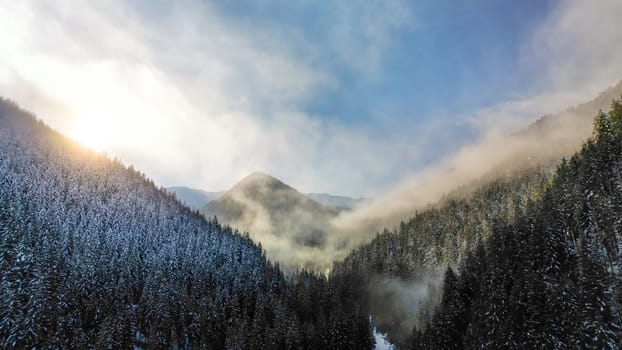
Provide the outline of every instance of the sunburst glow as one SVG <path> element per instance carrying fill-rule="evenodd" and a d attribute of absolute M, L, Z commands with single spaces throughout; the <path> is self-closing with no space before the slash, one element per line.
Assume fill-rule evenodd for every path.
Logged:
<path fill-rule="evenodd" d="M 116 129 L 116 125 L 107 121 L 105 117 L 98 117 L 98 113 L 88 113 L 90 114 L 81 115 L 77 117 L 75 122 L 70 131 L 70 136 L 83 145 L 97 151 L 102 151 L 109 150 L 115 144 L 115 135 L 119 133 Z"/>

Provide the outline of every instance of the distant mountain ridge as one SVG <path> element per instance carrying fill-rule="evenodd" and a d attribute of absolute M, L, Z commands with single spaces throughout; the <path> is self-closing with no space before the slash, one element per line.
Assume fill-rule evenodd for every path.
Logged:
<path fill-rule="evenodd" d="M 247 231 L 254 240 L 261 243 L 268 256 L 283 262 L 291 261 L 291 255 L 305 248 L 321 247 L 325 244 L 326 236 L 330 229 L 330 221 L 339 214 L 339 210 L 321 204 L 272 176 L 259 172 L 255 172 L 244 178 L 223 195 L 204 206 L 199 212 L 207 218 L 217 217 L 219 221 L 242 231 Z"/>
<path fill-rule="evenodd" d="M 354 198 L 346 196 L 327 194 L 329 193 L 307 193 L 306 195 L 312 199 L 326 206 L 329 206 L 341 210 L 349 210 L 366 201 L 368 198 Z"/>
<path fill-rule="evenodd" d="M 223 195 L 227 191 L 208 191 L 182 186 L 173 186 L 167 188 L 168 191 L 173 192 L 180 201 L 188 206 L 192 209 L 199 209 Z M 305 195 L 317 202 L 325 206 L 334 208 L 340 211 L 350 210 L 369 199 L 361 197 L 356 198 L 340 195 L 336 195 L 325 193 L 305 193 Z"/>

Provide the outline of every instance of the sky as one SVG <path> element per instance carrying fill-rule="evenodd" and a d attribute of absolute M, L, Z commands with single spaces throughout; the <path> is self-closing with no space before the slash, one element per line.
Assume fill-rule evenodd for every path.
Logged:
<path fill-rule="evenodd" d="M 325 192 L 355 196 L 375 196 L 487 135 L 516 131 L 542 115 L 555 112 L 588 99 L 622 79 L 622 32 L 619 28 L 622 1 L 545 0 L 505 1 L 481 0 L 437 1 L 284 1 L 280 0 L 202 1 L 70 1 L 56 2 L 0 0 L 0 95 L 12 99 L 50 125 L 88 147 L 134 165 L 162 186 L 184 185 L 207 190 L 224 190 L 254 170 L 269 173 L 304 192 Z"/>

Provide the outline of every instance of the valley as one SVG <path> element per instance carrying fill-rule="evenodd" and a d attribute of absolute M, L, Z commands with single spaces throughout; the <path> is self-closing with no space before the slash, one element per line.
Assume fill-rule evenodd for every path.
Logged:
<path fill-rule="evenodd" d="M 263 350 L 471 350 L 491 349 L 618 350 L 622 348 L 622 47 L 622 1 L 550 0 L 500 3 L 492 1 L 425 2 L 400 0 L 287 2 L 270 0 L 156 2 L 119 0 L 58 2 L 0 0 L 0 349 Z"/>
<path fill-rule="evenodd" d="M 436 347 L 439 334 L 453 329 L 447 345 L 511 342 L 511 346 L 549 346 L 551 336 L 566 344 L 594 342 L 606 347 L 617 343 L 617 283 L 619 202 L 622 131 L 622 106 L 614 101 L 611 112 L 596 115 L 594 132 L 578 153 L 560 161 L 531 159 L 532 166 L 489 174 L 476 183 L 448 192 L 437 203 L 430 203 L 393 231 L 383 230 L 367 243 L 357 236 L 358 247 L 340 260 L 331 248 L 342 237 L 333 222 L 356 211 L 358 207 L 345 211 L 323 205 L 267 174 L 253 173 L 197 211 L 185 206 L 167 189 L 157 187 L 138 170 L 84 149 L 51 129 L 6 99 L 0 109 L 2 140 L 2 222 L 4 322 L 2 328 L 5 347 L 41 343 L 52 345 L 63 339 L 75 344 L 108 344 L 141 346 L 154 343 L 195 346 L 204 341 L 218 348 L 227 344 L 252 348 L 277 338 L 311 348 L 349 344 L 367 347 L 378 338 L 374 326 L 399 348 Z M 532 327 L 530 322 L 498 323 L 526 314 L 555 320 L 567 328 L 544 327 L 532 336 L 512 338 L 518 327 Z M 322 271 L 294 254 L 306 250 L 325 252 L 334 264 L 330 271 Z M 195 310 L 180 324 L 181 309 L 169 309 L 167 318 L 151 319 L 154 308 L 168 308 L 180 302 L 184 309 Z M 512 333 L 491 338 L 484 332 L 489 327 Z M 576 319 L 588 319 L 598 328 L 581 329 Z M 541 123 L 555 121 L 548 117 L 525 132 L 542 132 Z M 556 314 L 557 307 L 547 308 L 554 301 L 568 313 Z M 232 336 L 244 327 L 252 336 Z M 543 275 L 554 284 L 537 285 Z M 218 310 L 210 318 L 203 318 L 207 310 Z M 545 302 L 538 308 L 514 309 Z M 577 109 L 593 110 L 593 102 Z M 556 295 L 560 286 L 567 288 L 562 296 Z M 508 309 L 494 309 L 507 301 Z M 68 300 L 60 310 L 58 300 Z M 334 331 L 335 337 L 319 336 Z M 99 304 L 87 301 L 97 296 Z"/>

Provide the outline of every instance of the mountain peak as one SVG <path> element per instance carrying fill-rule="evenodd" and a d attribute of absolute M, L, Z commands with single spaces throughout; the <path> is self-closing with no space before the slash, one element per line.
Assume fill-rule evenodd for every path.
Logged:
<path fill-rule="evenodd" d="M 267 189 L 273 190 L 278 189 L 289 189 L 294 190 L 293 188 L 284 183 L 278 179 L 268 174 L 260 172 L 253 172 L 245 177 L 236 184 L 232 189 L 232 191 L 239 190 L 245 190 L 262 188 Z"/>
<path fill-rule="evenodd" d="M 270 181 L 272 182 L 277 181 L 281 182 L 278 179 L 269 174 L 258 171 L 254 171 L 242 179 L 241 182 L 248 181 L 256 182 L 257 181 Z"/>
<path fill-rule="evenodd" d="M 292 247 L 293 250 L 300 251 L 305 247 L 319 247 L 325 243 L 327 233 L 331 229 L 330 221 L 338 214 L 338 210 L 321 204 L 295 189 L 272 176 L 261 172 L 253 172 L 241 180 L 231 189 L 217 199 L 210 202 L 201 209 L 201 213 L 207 217 L 217 217 L 220 222 L 250 233 L 253 239 L 262 242 L 271 258 L 281 261 L 285 261 L 291 257 L 291 251 L 282 247 Z M 301 253 L 300 258 L 304 263 L 314 265 L 313 261 L 307 260 L 306 253 Z"/>

